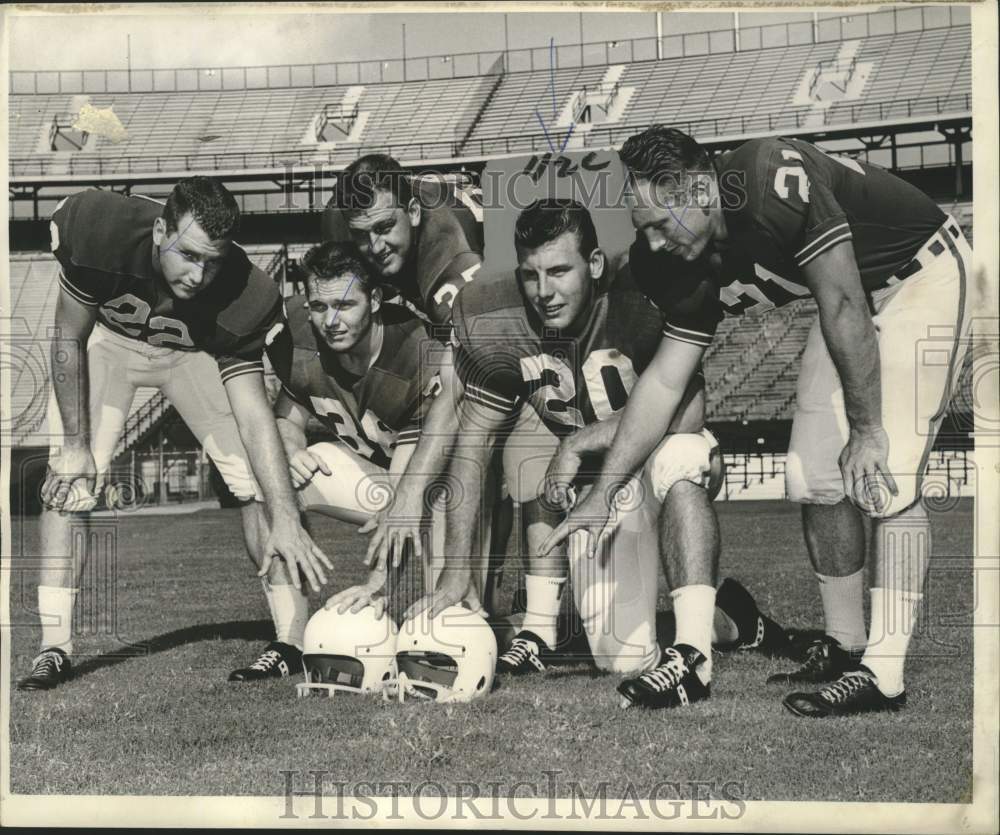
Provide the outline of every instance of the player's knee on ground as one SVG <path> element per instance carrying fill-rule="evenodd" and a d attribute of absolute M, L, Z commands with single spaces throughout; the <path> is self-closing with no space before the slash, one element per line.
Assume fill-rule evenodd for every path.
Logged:
<path fill-rule="evenodd" d="M 718 442 L 708 429 L 699 433 L 669 435 L 663 440 L 650 457 L 647 472 L 656 500 L 662 503 L 673 486 L 682 481 L 690 482 L 706 489 L 712 499 L 719 493 L 723 478 L 723 462 Z"/>

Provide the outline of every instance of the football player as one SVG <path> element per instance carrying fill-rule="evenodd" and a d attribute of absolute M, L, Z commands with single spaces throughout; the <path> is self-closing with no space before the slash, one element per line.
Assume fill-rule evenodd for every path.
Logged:
<path fill-rule="evenodd" d="M 592 549 L 612 511 L 605 500 L 655 445 L 677 410 L 723 315 L 763 312 L 811 294 L 819 311 L 803 355 L 786 474 L 788 498 L 801 504 L 805 538 L 823 602 L 827 635 L 812 645 L 801 669 L 772 678 L 783 683 L 827 683 L 816 692 L 790 693 L 783 702 L 795 715 L 813 717 L 899 710 L 905 703 L 903 667 L 920 600 L 930 546 L 930 525 L 921 499 L 921 478 L 966 349 L 971 251 L 955 221 L 919 190 L 875 165 L 829 156 L 801 139 L 754 139 L 713 160 L 694 139 L 676 130 L 656 125 L 629 139 L 620 153 L 630 173 L 633 224 L 639 232 L 631 253 L 633 268 L 665 314 L 667 337 L 631 397 L 597 485 L 551 540 L 554 544 L 576 530 L 586 530 Z M 862 601 L 866 514 L 872 520 L 874 572 L 870 631 L 865 634 Z M 939 361 L 925 362 L 918 344 L 932 333 Z"/>
<path fill-rule="evenodd" d="M 468 533 L 478 505 L 482 471 L 498 438 L 511 429 L 523 400 L 529 403 L 552 434 L 549 449 L 518 470 L 516 487 L 527 523 L 530 560 L 526 625 L 498 667 L 511 673 L 543 668 L 554 638 L 561 591 L 568 571 L 577 608 L 596 664 L 605 671 L 649 673 L 660 664 L 684 664 L 689 673 L 651 706 L 686 704 L 708 696 L 711 671 L 712 617 L 718 556 L 718 526 L 710 499 L 721 480 L 721 458 L 716 441 L 703 427 L 704 393 L 701 378 L 694 377 L 676 415 L 640 477 L 633 480 L 630 508 L 612 538 L 613 559 L 586 559 L 579 548 L 546 559 L 537 547 L 555 527 L 575 490 L 586 493 L 587 474 L 609 444 L 635 379 L 654 355 L 661 338 L 661 318 L 624 271 L 615 276 L 601 249 L 590 214 L 578 201 L 548 197 L 530 204 L 516 220 L 517 276 L 483 281 L 463 289 L 456 300 L 453 319 L 457 371 L 464 384 L 462 427 L 452 452 L 450 478 L 465 489 L 463 499 L 448 519 L 448 555 L 475 553 Z M 435 593 L 411 606 L 410 614 L 428 607 L 433 615 L 466 594 L 473 577 L 468 562 L 449 558 Z M 655 634 L 658 552 L 662 547 L 673 592 L 677 628 L 675 645 L 661 653 Z M 704 599 L 708 600 L 708 620 L 690 617 Z M 639 702 L 638 689 L 620 689 L 628 704 Z"/>
<path fill-rule="evenodd" d="M 394 483 L 406 468 L 420 435 L 421 424 L 440 387 L 439 375 L 431 368 L 443 346 L 427 337 L 424 323 L 405 307 L 382 302 L 382 291 L 370 269 L 352 244 L 326 243 L 313 248 L 303 257 L 307 294 L 287 301 L 289 327 L 268 347 L 268 355 L 282 384 L 275 410 L 302 508 L 362 525 L 388 502 Z M 326 605 L 356 611 L 371 602 L 380 618 L 386 601 L 380 594 L 386 578 L 385 565 L 377 565 L 366 583 L 338 593 Z M 336 442 L 307 445 L 305 429 L 311 414 L 336 436 Z M 443 547 L 443 517 L 436 509 L 428 558 Z M 421 541 L 414 542 L 416 558 L 425 556 Z M 425 576 L 433 580 L 433 565 Z"/>
<path fill-rule="evenodd" d="M 341 213 L 340 223 L 329 217 L 323 222 L 328 234 L 337 235 L 346 222 L 348 234 L 383 284 L 391 286 L 409 306 L 427 319 L 442 340 L 447 342 L 452 304 L 460 289 L 473 280 L 482 265 L 480 225 L 469 207 L 455 204 L 444 184 L 421 181 L 415 186 L 409 175 L 391 156 L 376 154 L 360 157 L 338 177 L 336 191 L 327 213 Z M 454 378 L 447 356 L 443 356 L 440 377 L 445 396 L 435 399 L 424 423 L 423 442 L 419 445 L 394 494 L 393 504 L 376 514 L 362 530 L 373 533 L 368 552 L 369 563 L 380 565 L 388 559 L 395 563 L 407 542 L 419 543 L 421 523 L 425 507 L 424 495 L 436 474 L 444 471 L 445 446 L 456 430 L 457 420 L 452 410 Z M 492 518 L 491 548 L 497 562 L 501 561 L 512 520 L 511 501 L 498 501 L 487 518 Z M 498 492 L 499 477 L 495 475 L 490 487 L 491 494 Z M 486 597 L 492 597 L 498 575 L 494 575 Z"/>
<path fill-rule="evenodd" d="M 262 353 L 267 338 L 281 328 L 281 300 L 275 284 L 232 242 L 240 214 L 233 196 L 215 179 L 195 176 L 177 183 L 165 204 L 146 198 L 90 189 L 67 198 L 58 205 L 50 225 L 52 250 L 60 266 L 60 291 L 54 320 L 59 340 L 52 352 L 53 399 L 48 410 L 53 442 L 42 492 L 41 541 L 42 565 L 38 590 L 39 612 L 43 614 L 41 653 L 34 659 L 32 672 L 18 683 L 22 690 L 50 689 L 69 678 L 71 670 L 72 610 L 86 553 L 72 546 L 100 495 L 137 386 L 160 388 L 213 460 L 235 496 L 244 501 L 243 518 L 248 547 L 263 564 L 280 555 L 290 569 L 292 584 L 300 585 L 300 570 L 315 589 L 323 583 L 330 562 L 301 526 L 287 463 L 264 389 Z M 267 518 L 255 500 L 266 502 Z"/>

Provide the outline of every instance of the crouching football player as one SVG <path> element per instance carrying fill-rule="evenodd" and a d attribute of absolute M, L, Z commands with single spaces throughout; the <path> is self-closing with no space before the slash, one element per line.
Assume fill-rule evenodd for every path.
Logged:
<path fill-rule="evenodd" d="M 801 139 L 755 138 L 713 160 L 693 138 L 671 128 L 654 126 L 626 141 L 621 154 L 630 172 L 632 219 L 638 235 L 631 254 L 634 271 L 664 312 L 668 337 L 631 397 L 596 488 L 563 525 L 560 538 L 582 529 L 593 542 L 612 511 L 607 502 L 630 465 L 646 457 L 677 410 L 723 315 L 766 311 L 811 294 L 819 311 L 803 353 L 786 473 L 788 498 L 801 504 L 805 541 L 819 583 L 827 634 L 812 645 L 801 668 L 772 678 L 778 683 L 823 685 L 815 692 L 789 693 L 783 704 L 795 715 L 816 718 L 901 710 L 906 701 L 902 669 L 918 611 L 930 548 L 930 523 L 921 499 L 923 474 L 968 344 L 971 251 L 958 225 L 921 191 L 877 166 L 829 155 Z M 871 519 L 874 571 L 869 632 L 864 632 L 863 593 L 866 546 L 865 515 Z M 929 363 L 919 345 L 934 333 L 938 360 Z"/>
<path fill-rule="evenodd" d="M 710 499 L 721 473 L 717 442 L 703 427 L 703 388 L 694 381 L 685 396 L 685 404 L 640 476 L 634 478 L 632 500 L 610 542 L 610 554 L 589 561 L 578 548 L 545 559 L 543 541 L 558 522 L 570 487 L 586 492 L 585 459 L 597 457 L 610 445 L 620 413 L 636 378 L 655 353 L 661 337 L 661 317 L 634 285 L 627 270 L 614 277 L 599 244 L 589 211 L 573 200 L 548 198 L 531 204 L 516 222 L 517 275 L 471 285 L 458 294 L 453 313 L 456 370 L 463 383 L 462 424 L 450 459 L 450 478 L 465 488 L 464 500 L 449 516 L 447 530 L 449 560 L 435 592 L 410 610 L 429 607 L 433 615 L 467 593 L 473 578 L 468 559 L 451 557 L 475 553 L 468 522 L 476 516 L 484 470 L 497 440 L 510 431 L 522 402 L 527 401 L 554 436 L 548 451 L 533 447 L 518 467 L 515 497 L 523 500 L 531 551 L 526 624 L 502 662 L 507 670 L 542 669 L 553 639 L 561 591 L 568 576 L 596 666 L 606 671 L 640 674 L 639 685 L 622 693 L 629 702 L 660 706 L 698 701 L 709 693 L 713 615 L 719 544 L 718 526 Z M 661 653 L 655 633 L 658 556 L 662 544 L 678 622 L 675 645 Z"/>
<path fill-rule="evenodd" d="M 281 326 L 281 300 L 275 284 L 231 241 L 240 221 L 236 200 L 212 178 L 194 177 L 178 182 L 165 204 L 147 198 L 90 190 L 68 197 L 58 205 L 50 225 L 52 250 L 61 267 L 55 326 L 65 350 L 52 352 L 53 399 L 49 408 L 50 429 L 54 440 L 42 493 L 42 566 L 38 592 L 39 612 L 43 614 L 42 650 L 19 689 L 49 689 L 69 678 L 71 668 L 73 608 L 86 553 L 72 544 L 96 505 L 138 386 L 156 387 L 164 393 L 217 466 L 233 494 L 244 501 L 243 518 L 248 549 L 268 560 L 277 555 L 286 560 L 297 585 L 301 569 L 315 589 L 326 580 L 322 567 L 331 565 L 301 526 L 286 460 L 264 389 L 262 354 L 267 337 Z M 267 517 L 254 498 L 266 501 Z"/>
<path fill-rule="evenodd" d="M 441 384 L 437 372 L 421 365 L 429 341 L 423 322 L 402 306 L 384 303 L 369 267 L 351 244 L 326 243 L 313 248 L 303 257 L 307 294 L 286 300 L 288 327 L 269 346 L 268 355 L 282 384 L 275 411 L 302 510 L 323 513 L 361 526 L 389 502 L 397 477 L 404 471 L 420 435 L 421 421 Z M 295 624 L 287 639 L 270 644 L 257 661 L 240 674 L 248 678 L 269 676 L 273 666 L 283 664 L 291 672 L 301 668 L 300 645 L 308 613 L 306 596 L 298 595 L 287 618 Z M 381 616 L 386 601 L 380 593 L 386 580 L 386 565 L 380 562 L 364 584 L 339 592 L 327 604 L 356 610 L 370 603 Z M 311 415 L 335 435 L 335 441 L 308 445 L 305 430 Z M 444 533 L 438 510 L 434 512 L 428 556 L 441 548 Z M 420 539 L 414 541 L 415 557 L 426 556 Z"/>

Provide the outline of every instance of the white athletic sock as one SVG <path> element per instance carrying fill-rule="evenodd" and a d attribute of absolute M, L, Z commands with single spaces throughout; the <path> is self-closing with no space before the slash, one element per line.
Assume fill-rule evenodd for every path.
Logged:
<path fill-rule="evenodd" d="M 38 610 L 40 614 L 42 629 L 41 649 L 59 648 L 68 655 L 72 654 L 73 645 L 72 636 L 72 627 L 73 609 L 78 589 L 38 585 Z"/>
<path fill-rule="evenodd" d="M 686 644 L 698 650 L 705 656 L 706 660 L 697 670 L 700 679 L 707 685 L 711 680 L 712 668 L 712 637 L 716 590 L 713 586 L 703 585 L 688 585 L 674 590 L 671 594 L 676 624 L 675 644 Z"/>
<path fill-rule="evenodd" d="M 562 594 L 567 577 L 550 577 L 525 574 L 526 610 L 523 629 L 533 632 L 547 644 L 550 649 L 555 647 L 558 640 L 557 624 L 560 611 Z"/>
<path fill-rule="evenodd" d="M 899 694 L 904 690 L 903 676 L 906 654 L 917 616 L 922 594 L 889 588 L 871 588 L 871 628 L 867 646 L 862 661 L 876 676 L 879 689 L 885 695 L 891 697 Z"/>
<path fill-rule="evenodd" d="M 839 577 L 816 574 L 824 612 L 826 633 L 837 640 L 845 650 L 861 650 L 866 644 L 863 605 L 864 568 L 850 575 Z"/>
<path fill-rule="evenodd" d="M 303 646 L 304 631 L 308 618 L 308 597 L 290 584 L 271 584 L 263 577 L 262 582 L 274 623 L 277 641 L 293 645 L 301 650 Z"/>

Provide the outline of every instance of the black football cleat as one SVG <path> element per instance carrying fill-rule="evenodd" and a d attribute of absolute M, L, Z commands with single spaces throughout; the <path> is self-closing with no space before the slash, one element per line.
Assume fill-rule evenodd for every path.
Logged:
<path fill-rule="evenodd" d="M 736 642 L 719 649 L 745 651 L 752 650 L 771 656 L 788 656 L 793 652 L 785 629 L 760 611 L 755 600 L 748 590 L 737 581 L 731 578 L 726 578 L 719 587 L 716 594 L 716 607 L 726 614 L 736 625 L 739 635 Z"/>
<path fill-rule="evenodd" d="M 847 672 L 815 693 L 791 693 L 783 699 L 783 704 L 789 711 L 797 716 L 808 718 L 823 718 L 833 716 L 848 716 L 873 712 L 897 712 L 906 705 L 906 695 L 904 691 L 893 697 L 887 697 L 878 689 L 875 676 L 864 665 L 855 670 Z"/>
<path fill-rule="evenodd" d="M 825 635 L 813 641 L 806 649 L 803 662 L 797 670 L 773 674 L 767 678 L 767 684 L 796 684 L 807 683 L 816 684 L 834 681 L 846 673 L 856 671 L 859 667 L 863 651 L 851 652 L 844 650 L 836 639 Z"/>
<path fill-rule="evenodd" d="M 247 667 L 233 671 L 229 676 L 228 680 L 232 682 L 241 682 L 256 681 L 271 678 L 283 678 L 302 672 L 302 652 L 296 647 L 286 643 L 275 641 L 269 644 L 252 664 Z"/>
<path fill-rule="evenodd" d="M 695 671 L 706 659 L 702 653 L 689 645 L 679 644 L 665 649 L 660 664 L 652 670 L 637 677 L 622 681 L 617 689 L 621 697 L 621 707 L 626 708 L 634 706 L 656 709 L 683 706 L 708 698 L 710 694 L 710 685 L 704 684 Z"/>
<path fill-rule="evenodd" d="M 510 648 L 498 657 L 495 671 L 499 674 L 523 675 L 538 672 L 543 672 L 547 669 L 546 662 L 552 655 L 552 651 L 544 641 L 534 633 L 523 629 L 513 638 Z"/>
<path fill-rule="evenodd" d="M 72 673 L 72 667 L 69 657 L 63 650 L 56 648 L 50 648 L 42 651 L 33 661 L 31 673 L 17 683 L 17 690 L 47 690 L 55 687 L 69 679 Z"/>

